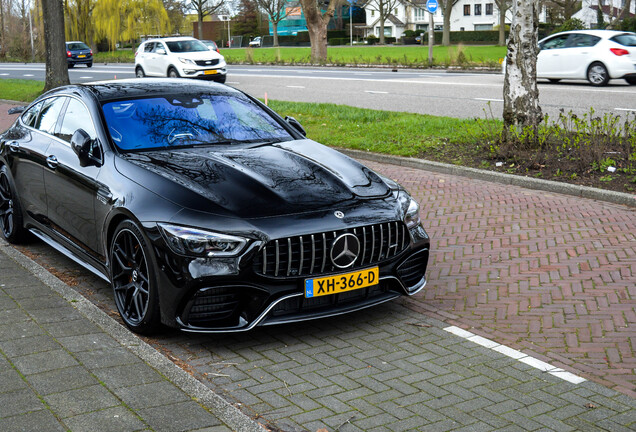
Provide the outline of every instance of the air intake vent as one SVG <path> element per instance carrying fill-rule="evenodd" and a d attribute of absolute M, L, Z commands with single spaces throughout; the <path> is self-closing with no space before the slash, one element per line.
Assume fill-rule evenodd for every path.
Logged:
<path fill-rule="evenodd" d="M 425 276 L 428 260 L 429 253 L 428 248 L 417 252 L 411 256 L 398 267 L 397 272 L 400 279 L 403 284 L 410 291 L 416 288 Z"/>
<path fill-rule="evenodd" d="M 220 288 L 212 288 L 198 292 L 189 313 L 188 321 L 193 324 L 198 323 L 223 320 L 232 316 L 238 307 L 239 301 L 239 295 L 232 287 L 222 287 Z"/>

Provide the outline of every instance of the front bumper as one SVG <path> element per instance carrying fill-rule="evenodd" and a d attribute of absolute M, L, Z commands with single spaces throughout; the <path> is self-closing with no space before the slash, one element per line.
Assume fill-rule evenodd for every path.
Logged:
<path fill-rule="evenodd" d="M 202 68 L 186 66 L 182 67 L 180 73 L 181 77 L 202 79 L 213 80 L 219 80 L 227 75 L 227 71 L 226 67 L 212 68 Z"/>

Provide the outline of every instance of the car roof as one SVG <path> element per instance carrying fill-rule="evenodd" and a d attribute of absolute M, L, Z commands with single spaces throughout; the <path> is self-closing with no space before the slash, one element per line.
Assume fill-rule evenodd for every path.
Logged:
<path fill-rule="evenodd" d="M 149 39 L 143 42 L 151 42 L 162 41 L 166 42 L 181 41 L 190 40 L 188 41 L 195 40 L 199 40 L 192 37 L 185 36 L 182 36 L 178 37 L 169 37 L 155 38 Z"/>
<path fill-rule="evenodd" d="M 220 84 L 206 81 L 186 80 L 182 78 L 171 79 L 167 78 L 132 78 L 127 79 L 104 81 L 77 84 L 56 88 L 42 96 L 49 96 L 59 94 L 70 94 L 85 95 L 89 93 L 100 102 L 110 101 L 108 100 L 143 98 L 168 95 L 183 95 L 194 96 L 202 94 L 235 95 L 244 94 L 236 89 Z"/>
<path fill-rule="evenodd" d="M 621 34 L 630 33 L 635 34 L 627 31 L 611 30 L 592 29 L 590 30 L 574 30 L 562 32 L 557 33 L 549 35 L 548 37 L 552 37 L 559 34 L 569 34 L 573 33 L 586 34 L 595 36 L 603 38 L 610 38 L 616 35 Z"/>

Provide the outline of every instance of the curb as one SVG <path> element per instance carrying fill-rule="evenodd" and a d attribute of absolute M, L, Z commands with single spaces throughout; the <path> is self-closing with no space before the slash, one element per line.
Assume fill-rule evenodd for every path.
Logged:
<path fill-rule="evenodd" d="M 202 383 L 169 360 L 165 356 L 124 327 L 87 299 L 53 275 L 44 268 L 11 246 L 4 240 L 0 238 L 0 249 L 19 264 L 67 301 L 73 303 L 73 307 L 130 351 L 167 378 L 175 385 L 235 431 L 256 432 L 265 432 L 264 428 Z"/>
<path fill-rule="evenodd" d="M 636 195 L 559 182 L 490 171 L 413 158 L 402 157 L 373 153 L 357 150 L 337 148 L 337 150 L 351 157 L 430 171 L 498 183 L 517 186 L 531 189 L 563 194 L 577 197 L 597 200 L 636 208 Z"/>

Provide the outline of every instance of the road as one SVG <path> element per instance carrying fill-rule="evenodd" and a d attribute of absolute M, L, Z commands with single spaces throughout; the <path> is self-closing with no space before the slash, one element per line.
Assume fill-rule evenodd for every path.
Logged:
<path fill-rule="evenodd" d="M 271 99 L 306 102 L 326 102 L 367 108 L 464 118 L 492 116 L 499 118 L 502 112 L 503 75 L 490 73 L 451 73 L 444 71 L 432 71 L 376 69 L 322 68 L 269 66 L 229 66 L 228 84 L 260 98 L 267 97 Z M 541 105 L 544 112 L 555 118 L 561 110 L 572 111 L 578 115 L 587 114 L 592 106 L 597 114 L 610 113 L 621 115 L 636 113 L 636 87 L 627 85 L 623 80 L 613 80 L 606 88 L 595 88 L 582 81 L 576 81 L 554 84 L 543 82 L 539 83 Z M 72 82 L 86 82 L 100 80 L 130 78 L 134 77 L 132 64 L 96 64 L 90 69 L 80 66 L 68 71 Z M 44 64 L 14 64 L 2 63 L 0 67 L 0 78 L 44 79 Z"/>

